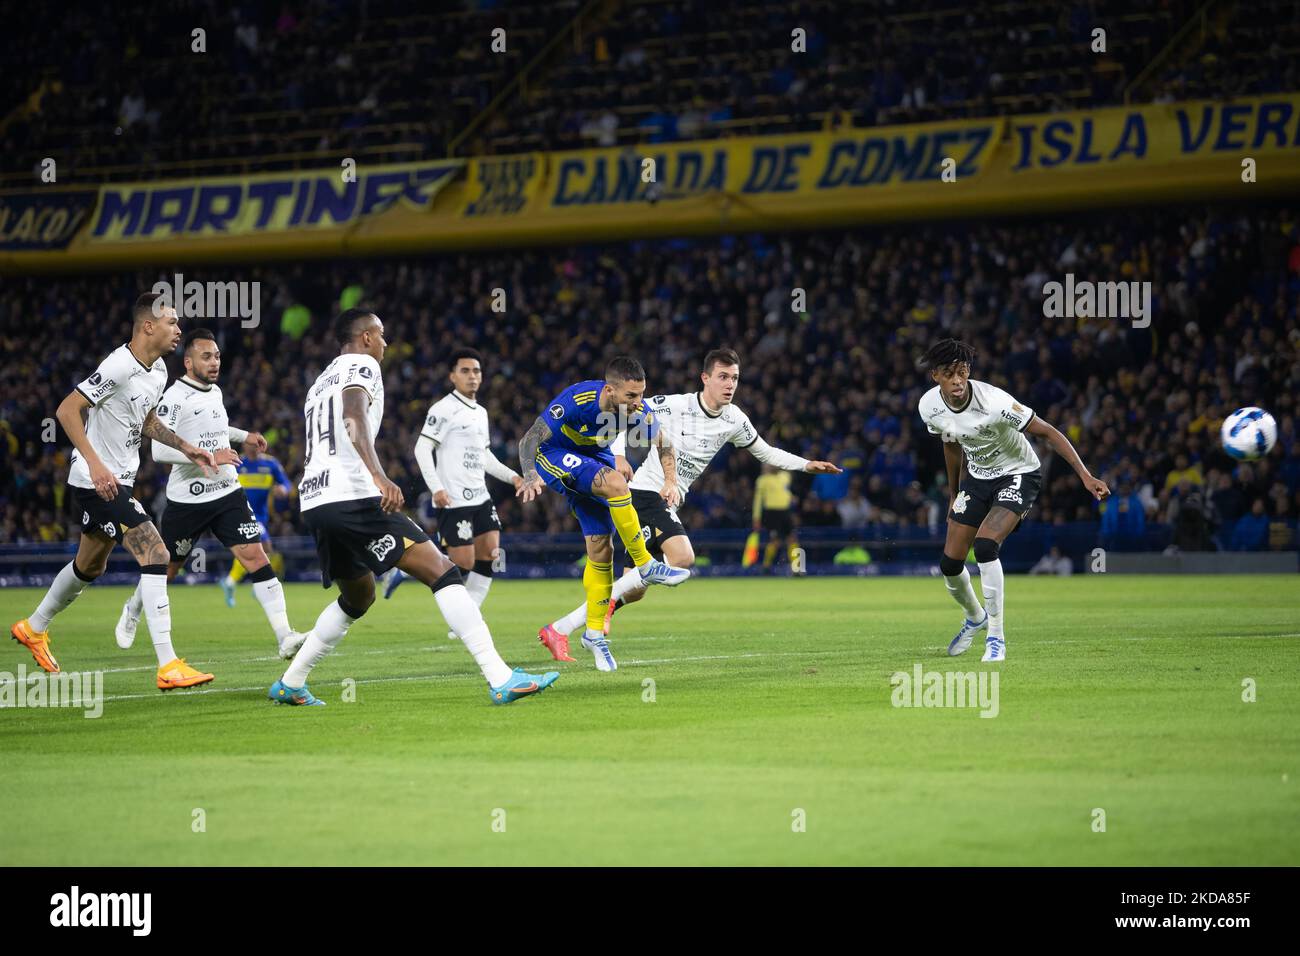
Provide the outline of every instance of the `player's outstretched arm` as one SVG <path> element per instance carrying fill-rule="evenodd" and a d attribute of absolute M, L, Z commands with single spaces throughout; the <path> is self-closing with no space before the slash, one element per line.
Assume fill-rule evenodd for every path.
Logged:
<path fill-rule="evenodd" d="M 522 484 L 522 477 L 515 472 L 497 458 L 489 446 L 485 446 L 483 458 L 485 472 L 501 481 L 512 484 L 517 492 Z"/>
<path fill-rule="evenodd" d="M 805 472 L 815 474 L 840 474 L 842 469 L 828 461 L 806 459 L 770 445 L 762 437 L 757 437 L 747 448 L 759 461 L 784 470 Z"/>
<path fill-rule="evenodd" d="M 61 403 L 56 411 L 56 418 L 75 447 L 87 463 L 91 479 L 97 493 L 103 500 L 111 500 L 117 495 L 117 482 L 112 472 L 107 469 L 90 443 L 85 428 L 86 417 L 91 406 L 89 402 L 81 392 L 74 390 Z"/>
<path fill-rule="evenodd" d="M 345 430 L 363 463 L 380 490 L 382 510 L 388 513 L 396 512 L 404 505 L 404 496 L 399 487 L 387 478 L 375 450 L 366 415 L 370 400 L 369 395 L 360 387 L 344 388 L 342 416 Z"/>
<path fill-rule="evenodd" d="M 1045 439 L 1055 452 L 1068 462 L 1090 493 L 1100 502 L 1109 496 L 1110 490 L 1104 482 L 1092 475 L 1082 461 L 1076 450 L 1066 436 L 1057 429 L 1039 417 L 1035 417 L 1025 429 L 1028 433 Z"/>
<path fill-rule="evenodd" d="M 544 484 L 537 473 L 535 459 L 542 442 L 551 434 L 550 428 L 542 418 L 538 417 L 519 442 L 522 481 L 517 490 L 517 496 L 524 502 L 530 502 L 542 491 Z"/>

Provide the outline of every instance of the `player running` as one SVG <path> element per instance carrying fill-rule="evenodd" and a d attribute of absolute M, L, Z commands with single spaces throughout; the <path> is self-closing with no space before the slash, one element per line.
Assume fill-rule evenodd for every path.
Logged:
<path fill-rule="evenodd" d="M 656 419 L 658 428 L 667 433 L 676 452 L 676 470 L 681 500 L 725 444 L 747 450 L 762 462 L 785 470 L 813 473 L 838 473 L 842 470 L 828 461 L 812 461 L 771 446 L 759 436 L 745 413 L 732 403 L 740 381 L 740 359 L 733 349 L 716 349 L 706 354 L 701 375 L 702 389 L 698 392 L 654 396 L 645 403 Z M 668 505 L 658 491 L 666 481 L 660 456 L 649 455 L 630 480 L 632 502 L 642 522 L 642 536 L 650 552 L 675 568 L 690 569 L 695 559 L 693 548 L 674 506 Z M 539 638 L 557 660 L 572 660 L 568 652 L 568 636 L 587 619 L 584 604 L 562 618 L 540 629 Z M 608 636 L 608 622 L 618 607 L 641 600 L 647 590 L 639 572 L 632 568 L 614 583 L 603 625 L 604 636 Z M 631 470 L 622 454 L 625 444 L 621 436 L 613 445 L 618 469 L 630 475 Z"/>
<path fill-rule="evenodd" d="M 283 558 L 274 552 L 268 529 L 272 497 L 288 499 L 293 488 L 280 463 L 272 456 L 265 454 L 266 444 L 265 440 L 245 449 L 245 456 L 240 461 L 237 468 L 239 484 L 243 489 L 252 512 L 261 529 L 260 543 L 276 575 L 283 575 Z M 230 572 L 220 581 L 227 606 L 233 608 L 235 604 L 235 586 L 252 570 L 237 560 L 232 562 Z"/>
<path fill-rule="evenodd" d="M 948 528 L 940 568 L 949 592 L 966 613 L 965 621 L 947 649 L 951 657 L 966 652 L 977 630 L 987 629 L 984 663 L 1005 661 L 1004 604 L 1004 575 L 999 556 L 1001 544 L 1030 510 L 1041 487 L 1040 462 L 1026 434 L 1042 437 L 1072 467 L 1089 492 L 1100 502 L 1111 493 L 1105 483 L 1090 473 L 1067 438 L 1002 389 L 968 378 L 976 352 L 972 346 L 953 339 L 939 340 L 921 358 L 935 385 L 919 401 L 919 413 L 931 434 L 942 436 L 949 490 Z M 980 570 L 984 607 L 977 600 L 965 562 L 972 547 Z"/>
<path fill-rule="evenodd" d="M 476 401 L 483 377 L 481 356 L 475 349 L 463 348 L 452 353 L 449 377 L 454 390 L 431 406 L 413 452 L 437 513 L 438 530 L 448 555 L 465 576 L 466 589 L 481 608 L 493 581 L 494 560 L 499 552 L 501 523 L 486 484 L 485 473 L 513 485 L 517 492 L 523 478 L 498 460 L 490 449 L 490 434 L 487 410 Z M 406 575 L 396 567 L 387 576 L 384 597 L 389 598 Z"/>
<path fill-rule="evenodd" d="M 375 577 L 397 566 L 431 588 L 447 625 L 457 634 L 480 666 L 494 704 L 505 704 L 542 691 L 560 677 L 557 671 L 538 676 L 507 666 L 497 652 L 478 607 L 465 588 L 458 568 L 431 543 L 427 533 L 399 510 L 405 502 L 401 490 L 385 474 L 374 447 L 383 417 L 384 389 L 380 365 L 386 346 L 381 319 L 365 309 L 351 308 L 336 317 L 333 331 L 341 351 L 317 379 L 306 396 L 304 470 L 298 489 L 302 519 L 315 535 L 324 587 L 337 581 L 340 595 L 323 610 L 285 674 L 270 687 L 269 698 L 282 704 L 323 706 L 306 687 L 309 674 L 375 601 Z"/>
<path fill-rule="evenodd" d="M 617 667 L 604 632 L 605 613 L 614 585 L 612 533 L 616 528 L 642 584 L 679 585 L 691 575 L 687 568 L 675 568 L 651 557 L 643 542 L 639 519 L 625 475 L 618 470 L 611 448 L 618 439 L 625 445 L 628 430 L 644 435 L 657 450 L 660 480 L 653 490 L 657 500 L 674 509 L 680 501 L 676 453 L 667 432 L 657 427 L 654 413 L 642 407 L 647 378 L 640 361 L 622 355 L 609 362 L 604 379 L 579 382 L 560 393 L 519 442 L 524 481 L 516 494 L 525 502 L 531 501 L 546 484 L 568 501 L 586 539 L 587 560 L 582 582 L 586 591 L 584 647 L 592 651 L 599 671 L 614 671 Z M 562 649 L 547 645 L 556 659 L 571 661 L 565 640 Z"/>
<path fill-rule="evenodd" d="M 158 662 L 156 685 L 162 691 L 212 682 L 213 674 L 199 672 L 177 656 L 171 642 L 171 624 L 167 585 L 168 550 L 156 527 L 131 491 L 139 466 L 139 447 L 144 437 L 177 450 L 204 475 L 212 475 L 217 465 L 212 453 L 186 441 L 164 425 L 154 411 L 167 385 L 168 372 L 162 357 L 175 351 L 181 336 L 177 313 L 158 294 L 146 293 L 135 300 L 131 340 L 114 351 L 62 401 L 55 415 L 74 446 L 68 482 L 81 517 L 82 534 L 75 559 L 61 569 L 33 615 L 14 624 L 10 632 L 48 673 L 61 671 L 49 648 L 48 628 L 53 618 L 68 607 L 90 583 L 103 573 L 115 544 L 120 542 L 140 565 L 139 591 Z"/>
<path fill-rule="evenodd" d="M 218 381 L 222 356 L 212 331 L 197 328 L 185 336 L 183 354 L 185 373 L 165 391 L 156 412 L 165 425 L 194 446 L 210 451 L 219 468 L 211 478 L 181 453 L 154 439 L 151 446 L 155 462 L 172 465 L 167 487 L 167 504 L 161 522 L 161 534 L 169 552 L 168 581 L 173 580 L 194 546 L 207 532 L 216 537 L 250 572 L 253 593 L 262 606 L 275 635 L 281 657 L 293 657 L 304 638 L 289 626 L 283 589 L 259 541 L 264 530 L 240 486 L 235 467 L 240 458 L 231 447 L 231 441 L 265 448 L 264 436 L 230 426 Z M 144 601 L 143 586 L 139 586 L 124 606 L 115 631 L 118 645 L 125 649 L 133 645 Z"/>

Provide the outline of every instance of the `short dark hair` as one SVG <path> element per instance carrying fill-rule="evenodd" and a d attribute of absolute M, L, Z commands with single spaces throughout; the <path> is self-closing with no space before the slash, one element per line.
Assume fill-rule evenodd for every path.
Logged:
<path fill-rule="evenodd" d="M 611 360 L 607 365 L 604 376 L 606 381 L 616 382 L 631 381 L 646 381 L 646 374 L 644 368 L 638 360 L 628 355 L 620 355 Z"/>
<path fill-rule="evenodd" d="M 165 298 L 159 293 L 150 292 L 139 295 L 133 307 L 133 328 L 138 328 L 141 323 L 147 320 L 160 318 L 154 311 L 154 303 Z M 159 308 L 159 312 L 170 303 L 165 303 Z"/>
<path fill-rule="evenodd" d="M 483 363 L 481 354 L 476 349 L 465 347 L 454 349 L 450 356 L 450 363 L 449 368 L 454 370 L 462 358 L 469 358 L 478 362 L 482 368 Z"/>
<path fill-rule="evenodd" d="M 977 353 L 974 347 L 958 340 L 950 338 L 946 338 L 933 343 L 922 357 L 920 363 L 923 368 L 929 371 L 948 367 L 960 362 L 973 363 Z"/>
<path fill-rule="evenodd" d="M 735 350 L 728 348 L 710 350 L 703 359 L 703 373 L 706 375 L 710 374 L 714 367 L 719 364 L 740 366 L 740 357 Z"/>
<path fill-rule="evenodd" d="M 360 320 L 376 315 L 372 310 L 364 308 L 350 308 L 340 313 L 333 322 L 333 332 L 336 342 L 340 346 L 344 346 L 350 343 L 356 336 L 356 326 Z"/>
<path fill-rule="evenodd" d="M 211 340 L 216 342 L 216 337 L 214 333 L 205 328 L 199 328 L 187 332 L 184 337 L 182 347 L 182 353 L 187 352 L 193 343 L 200 340 Z"/>

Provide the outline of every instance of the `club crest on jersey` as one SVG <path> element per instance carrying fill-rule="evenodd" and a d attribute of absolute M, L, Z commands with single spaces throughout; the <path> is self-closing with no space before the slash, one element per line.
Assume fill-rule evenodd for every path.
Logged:
<path fill-rule="evenodd" d="M 463 541 L 467 541 L 472 539 L 472 522 L 469 520 L 460 520 L 456 525 L 458 537 Z"/>
<path fill-rule="evenodd" d="M 148 516 L 138 499 L 132 497 L 130 500 L 132 505 L 138 513 L 146 517 Z"/>
<path fill-rule="evenodd" d="M 955 500 L 952 509 L 953 513 L 957 514 L 961 514 L 965 512 L 970 498 L 969 494 L 964 491 L 960 491 Z"/>
<path fill-rule="evenodd" d="M 188 538 L 176 540 L 175 545 L 176 554 L 181 557 L 188 556 L 193 544 L 192 540 Z"/>
<path fill-rule="evenodd" d="M 373 541 L 367 546 L 377 559 L 382 561 L 398 544 L 392 534 L 387 534 Z"/>
<path fill-rule="evenodd" d="M 558 403 L 550 407 L 549 412 L 552 418 L 558 421 L 564 418 L 565 411 L 563 406 Z"/>

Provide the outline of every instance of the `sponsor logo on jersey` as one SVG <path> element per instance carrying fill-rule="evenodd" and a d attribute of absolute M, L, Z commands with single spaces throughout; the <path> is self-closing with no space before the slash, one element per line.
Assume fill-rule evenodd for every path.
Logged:
<path fill-rule="evenodd" d="M 382 561 L 398 544 L 392 534 L 387 534 L 373 541 L 367 546 L 377 559 Z"/>
<path fill-rule="evenodd" d="M 300 498 L 306 498 L 316 496 L 322 492 L 328 487 L 331 472 L 327 470 L 320 474 L 303 479 L 299 486 Z"/>
<path fill-rule="evenodd" d="M 1001 501 L 1013 502 L 1017 504 L 1023 504 L 1023 498 L 1019 489 L 1010 487 L 1001 489 L 998 493 L 996 500 Z"/>
<path fill-rule="evenodd" d="M 241 523 L 238 527 L 238 532 L 244 537 L 249 540 L 255 540 L 260 538 L 262 529 L 260 523 L 253 521 Z"/>
<path fill-rule="evenodd" d="M 191 495 L 196 497 L 202 495 L 205 489 L 205 484 L 201 481 L 194 481 L 189 486 L 189 491 Z"/>
<path fill-rule="evenodd" d="M 1021 416 L 1015 414 L 1005 409 L 1000 412 L 1001 418 L 1014 425 L 1019 426 Z"/>
<path fill-rule="evenodd" d="M 111 537 L 117 537 L 117 530 L 115 524 L 111 521 L 102 523 L 101 528 L 104 533 Z"/>
<path fill-rule="evenodd" d="M 471 500 L 475 497 L 476 493 L 476 489 L 465 488 L 462 492 L 463 497 L 467 500 Z"/>

